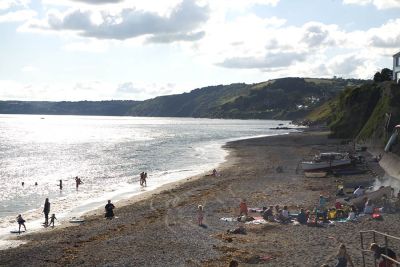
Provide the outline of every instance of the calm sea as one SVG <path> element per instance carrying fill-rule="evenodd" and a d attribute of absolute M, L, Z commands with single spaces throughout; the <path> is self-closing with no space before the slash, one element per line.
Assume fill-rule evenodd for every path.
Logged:
<path fill-rule="evenodd" d="M 16 225 L 15 218 L 19 213 L 23 214 L 29 227 L 29 222 L 42 220 L 42 209 L 45 198 L 49 198 L 52 204 L 51 211 L 63 219 L 104 205 L 107 199 L 118 200 L 153 189 L 161 185 L 212 169 L 224 160 L 226 152 L 220 147 L 228 141 L 243 138 L 287 133 L 287 131 L 268 129 L 279 125 L 288 126 L 289 122 L 285 121 L 251 120 L 232 120 L 177 118 L 102 117 L 88 116 L 68 116 L 0 115 L 0 234 Z M 142 170 L 148 173 L 148 187 L 144 189 L 139 186 L 139 174 Z M 74 176 L 79 176 L 83 182 L 78 191 L 75 187 Z M 58 189 L 59 180 L 63 180 L 63 190 Z"/>

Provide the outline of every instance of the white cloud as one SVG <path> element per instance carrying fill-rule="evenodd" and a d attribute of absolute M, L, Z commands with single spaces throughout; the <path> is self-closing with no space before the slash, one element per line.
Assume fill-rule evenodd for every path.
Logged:
<path fill-rule="evenodd" d="M 12 12 L 9 12 L 0 16 L 0 23 L 15 22 L 17 22 L 26 21 L 36 16 L 38 14 L 34 11 L 25 9 L 27 10 L 20 10 Z"/>
<path fill-rule="evenodd" d="M 30 0 L 1 0 L 0 3 L 0 10 L 5 10 L 16 7 L 22 7 L 26 8 L 30 2 Z"/>
<path fill-rule="evenodd" d="M 53 101 L 63 101 L 98 100 L 143 100 L 155 97 L 159 95 L 165 95 L 180 91 L 181 93 L 183 89 L 179 89 L 176 84 L 170 83 L 163 84 L 157 83 L 126 82 L 122 83 L 116 83 L 100 81 L 85 81 L 72 83 L 64 82 L 58 82 L 28 83 L 24 83 L 12 80 L 0 80 L 0 95 L 3 100 L 23 100 L 40 101 L 44 100 Z M 188 90 L 195 87 L 191 85 L 184 88 Z"/>
<path fill-rule="evenodd" d="M 75 42 L 69 43 L 63 46 L 63 49 L 70 52 L 83 52 L 96 53 L 100 53 L 104 52 L 108 50 L 110 46 L 110 44 L 111 43 L 97 40 L 87 40 L 89 41 L 85 41 Z"/>
<path fill-rule="evenodd" d="M 192 41 L 203 37 L 204 33 L 201 33 L 200 26 L 207 21 L 209 16 L 209 9 L 207 5 L 199 5 L 197 0 L 183 0 L 180 4 L 176 6 L 171 10 L 170 14 L 162 16 L 157 13 L 133 8 L 127 8 L 114 12 L 106 10 L 98 11 L 94 11 L 87 9 L 73 9 L 63 13 L 56 11 L 52 11 L 48 13 L 46 20 L 42 21 L 34 20 L 22 27 L 23 29 L 61 31 L 70 31 L 74 32 L 80 36 L 102 39 L 111 39 L 124 40 L 147 35 L 149 43 L 154 40 L 157 42 Z"/>
<path fill-rule="evenodd" d="M 349 4 L 364 5 L 372 4 L 378 9 L 385 9 L 396 8 L 400 8 L 400 1 L 398 0 L 343 0 L 344 5 L 345 4 Z"/>
<path fill-rule="evenodd" d="M 27 66 L 23 66 L 21 69 L 22 72 L 28 73 L 35 72 L 39 70 L 37 67 L 30 65 L 25 65 Z"/>

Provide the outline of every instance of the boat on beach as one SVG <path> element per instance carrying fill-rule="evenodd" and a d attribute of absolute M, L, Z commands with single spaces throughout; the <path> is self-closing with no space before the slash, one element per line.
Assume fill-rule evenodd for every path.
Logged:
<path fill-rule="evenodd" d="M 301 162 L 301 167 L 304 171 L 329 169 L 335 167 L 349 165 L 353 162 L 350 158 L 348 153 L 328 152 L 324 153 L 320 153 L 320 154 L 315 156 L 311 161 L 305 161 Z"/>
<path fill-rule="evenodd" d="M 325 171 L 308 171 L 304 172 L 304 175 L 308 178 L 322 178 L 327 176 L 327 172 Z"/>

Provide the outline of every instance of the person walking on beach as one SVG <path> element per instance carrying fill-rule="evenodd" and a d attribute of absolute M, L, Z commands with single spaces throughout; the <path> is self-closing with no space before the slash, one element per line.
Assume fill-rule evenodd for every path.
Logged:
<path fill-rule="evenodd" d="M 198 225 L 201 226 L 203 225 L 204 214 L 204 210 L 202 205 L 198 205 L 197 215 L 198 219 Z"/>
<path fill-rule="evenodd" d="M 55 214 L 52 214 L 50 218 L 50 224 L 48 224 L 53 226 L 51 227 L 54 227 L 55 221 L 56 220 L 58 219 L 56 218 Z"/>
<path fill-rule="evenodd" d="M 44 206 L 43 212 L 45 216 L 45 220 L 44 224 L 47 228 L 48 224 L 48 216 L 50 212 L 50 203 L 48 198 L 46 198 Z"/>
<path fill-rule="evenodd" d="M 243 198 L 239 206 L 239 210 L 240 216 L 244 215 L 248 216 L 248 208 L 246 202 L 245 198 L 244 200 Z"/>
<path fill-rule="evenodd" d="M 18 233 L 20 234 L 21 232 L 21 225 L 23 226 L 25 231 L 26 231 L 25 220 L 23 219 L 21 214 L 20 213 L 17 217 L 17 221 L 19 225 Z"/>
<path fill-rule="evenodd" d="M 349 265 L 350 267 L 354 267 L 354 265 L 349 254 L 347 253 L 346 246 L 343 244 L 341 244 L 338 251 L 337 256 L 337 265 L 336 263 L 335 267 L 346 267 Z"/>
<path fill-rule="evenodd" d="M 144 172 L 141 172 L 140 175 L 140 185 L 143 186 L 144 178 Z"/>
<path fill-rule="evenodd" d="M 115 207 L 111 202 L 111 200 L 108 200 L 108 202 L 105 207 L 105 213 L 106 211 L 105 216 L 106 218 L 111 220 L 114 216 L 114 214 L 113 210 Z"/>

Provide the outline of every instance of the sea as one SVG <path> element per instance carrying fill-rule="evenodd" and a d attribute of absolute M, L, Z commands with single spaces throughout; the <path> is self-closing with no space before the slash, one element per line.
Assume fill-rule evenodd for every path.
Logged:
<path fill-rule="evenodd" d="M 227 142 L 240 139 L 289 133 L 299 129 L 282 130 L 270 129 L 277 127 L 296 127 L 288 121 L 264 120 L 246 120 L 175 118 L 81 116 L 19 115 L 0 115 L 0 237 L 3 237 L 12 230 L 17 228 L 16 217 L 19 213 L 24 217 L 28 230 L 40 229 L 44 220 L 42 211 L 45 199 L 49 198 L 51 205 L 51 213 L 55 213 L 59 221 L 81 216 L 86 212 L 104 206 L 109 198 L 118 205 L 118 201 L 155 189 L 165 184 L 210 171 L 224 161 L 228 152 L 221 147 Z M 142 171 L 148 173 L 147 186 L 142 188 L 139 184 L 139 175 Z M 75 184 L 76 175 L 83 181 L 77 190 Z M 61 179 L 64 188 L 58 187 Z"/>

